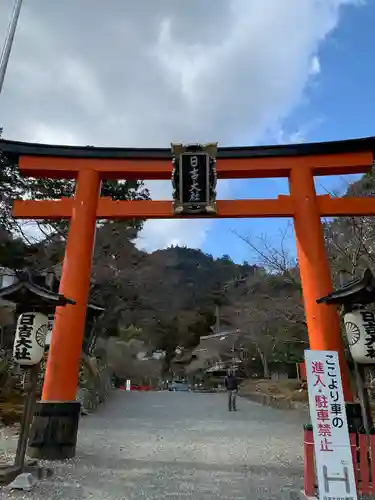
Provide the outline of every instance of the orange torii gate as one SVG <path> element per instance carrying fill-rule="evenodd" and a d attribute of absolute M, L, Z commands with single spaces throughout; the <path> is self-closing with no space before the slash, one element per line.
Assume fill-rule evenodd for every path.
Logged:
<path fill-rule="evenodd" d="M 15 142 L 2 140 L 0 148 L 8 158 L 17 162 L 23 176 L 76 179 L 75 198 L 52 201 L 18 200 L 14 202 L 13 215 L 20 219 L 70 219 L 70 226 L 63 267 L 60 292 L 77 303 L 58 309 L 54 325 L 41 403 L 53 402 L 58 415 L 57 404 L 75 400 L 80 355 L 84 329 L 96 224 L 96 219 L 159 219 L 176 217 L 172 208 L 172 201 L 117 201 L 99 196 L 101 180 L 112 179 L 171 180 L 172 154 L 169 149 L 134 149 L 55 146 Z M 333 306 L 317 305 L 316 300 L 332 291 L 332 286 L 320 218 L 326 216 L 348 216 L 375 215 L 375 198 L 333 198 L 328 195 L 317 196 L 314 185 L 314 176 L 368 173 L 374 163 L 375 137 L 344 141 L 290 145 L 253 147 L 218 147 L 216 168 L 218 179 L 241 179 L 283 177 L 289 179 L 290 195 L 281 195 L 276 199 L 250 200 L 217 200 L 217 213 L 205 216 L 221 218 L 293 217 L 310 345 L 313 350 L 335 350 L 339 352 L 346 401 L 352 401 L 348 372 L 341 339 L 338 313 Z M 65 451 L 65 456 L 74 453 L 75 443 L 70 452 Z"/>

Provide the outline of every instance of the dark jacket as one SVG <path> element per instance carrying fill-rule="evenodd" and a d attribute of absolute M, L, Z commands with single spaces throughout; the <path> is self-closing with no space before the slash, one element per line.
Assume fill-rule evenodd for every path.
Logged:
<path fill-rule="evenodd" d="M 238 388 L 238 382 L 235 376 L 231 375 L 228 375 L 225 379 L 225 386 L 227 390 L 237 390 Z"/>

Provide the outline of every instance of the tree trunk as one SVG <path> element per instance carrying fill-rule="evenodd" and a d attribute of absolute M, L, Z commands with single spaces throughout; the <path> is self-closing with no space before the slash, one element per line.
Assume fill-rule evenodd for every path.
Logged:
<path fill-rule="evenodd" d="M 251 362 L 250 358 L 247 353 L 242 356 L 242 361 L 245 374 L 246 378 L 250 378 L 252 374 L 251 366 Z"/>
<path fill-rule="evenodd" d="M 267 357 L 265 355 L 258 345 L 256 345 L 256 348 L 260 357 L 262 363 L 264 376 L 265 379 L 269 379 L 270 377 L 268 361 Z"/>
<path fill-rule="evenodd" d="M 266 357 L 264 356 L 263 360 L 264 376 L 265 379 L 270 379 L 270 374 L 269 370 L 268 361 Z"/>

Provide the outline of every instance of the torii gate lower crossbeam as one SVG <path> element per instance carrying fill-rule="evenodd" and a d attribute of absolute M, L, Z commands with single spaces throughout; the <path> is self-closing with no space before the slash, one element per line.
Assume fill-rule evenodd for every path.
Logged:
<path fill-rule="evenodd" d="M 58 310 L 54 325 L 42 399 L 46 402 L 54 401 L 62 403 L 74 400 L 77 386 L 79 357 L 83 335 L 96 223 L 96 219 L 129 218 L 173 218 L 172 201 L 115 201 L 100 197 L 100 180 L 111 178 L 164 179 L 171 174 L 170 153 L 166 150 L 117 150 L 105 151 L 101 148 L 71 148 L 22 144 L 18 147 L 7 144 L 11 154 L 18 154 L 20 170 L 25 175 L 78 179 L 74 199 L 63 199 L 59 201 L 15 201 L 13 214 L 18 218 L 52 219 L 67 218 L 71 220 L 61 283 L 61 292 L 75 300 L 77 305 Z M 348 371 L 341 339 L 338 312 L 331 306 L 316 304 L 317 298 L 327 295 L 332 289 L 329 265 L 326 256 L 323 233 L 320 221 L 321 216 L 362 215 L 375 215 L 375 204 L 374 200 L 355 198 L 335 199 L 328 196 L 316 196 L 313 176 L 368 172 L 373 165 L 374 138 L 360 140 L 263 148 L 222 148 L 218 150 L 217 170 L 219 178 L 252 178 L 285 177 L 289 179 L 290 196 L 280 196 L 275 200 L 249 200 L 217 201 L 218 217 L 293 217 L 310 345 L 313 350 L 334 350 L 339 352 L 343 383 L 346 401 L 352 400 Z"/>

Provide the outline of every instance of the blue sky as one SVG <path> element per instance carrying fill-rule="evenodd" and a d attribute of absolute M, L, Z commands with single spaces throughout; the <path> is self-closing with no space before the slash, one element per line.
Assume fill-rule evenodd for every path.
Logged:
<path fill-rule="evenodd" d="M 319 57 L 321 70 L 306 89 L 303 100 L 285 121 L 283 127 L 287 138 L 292 137 L 299 132 L 305 141 L 324 141 L 345 139 L 375 135 L 374 124 L 375 99 L 374 94 L 375 67 L 373 63 L 375 51 L 375 1 L 362 8 L 344 10 L 342 17 L 337 29 L 321 46 Z M 233 234 L 233 230 L 250 237 L 257 244 L 259 236 L 266 234 L 277 245 L 280 228 L 285 228 L 288 222 L 279 219 L 231 220 L 216 221 L 211 225 L 203 250 L 217 257 L 226 253 L 231 255 L 232 259 L 238 262 L 245 260 L 254 261 L 254 253 Z M 279 194 L 288 194 L 287 182 L 283 179 L 267 180 L 233 181 L 231 197 L 244 198 L 275 198 Z M 344 189 L 347 179 L 335 177 L 316 178 L 317 191 Z M 289 246 L 291 253 L 295 251 L 292 231 L 290 233 Z M 274 143 L 276 138 L 270 135 L 261 142 Z"/>
<path fill-rule="evenodd" d="M 375 17 L 375 0 L 215 0 L 215 10 L 208 0 L 114 0 L 111 10 L 103 0 L 79 0 L 63 0 L 57 9 L 54 2 L 27 0 L 23 6 L 0 102 L 0 123 L 7 139 L 42 143 L 128 147 L 169 147 L 171 142 L 199 142 L 218 141 L 220 145 L 250 145 L 283 142 L 335 140 L 372 135 L 373 85 L 375 71 L 371 64 L 375 47 L 373 24 Z M 136 244 L 149 251 L 177 244 L 200 248 L 217 256 L 229 253 L 235 261 L 254 260 L 248 248 L 232 234 L 231 229 L 255 238 L 264 232 L 277 243 L 278 229 L 286 224 L 279 220 L 193 220 L 147 220 Z M 286 180 L 231 181 L 219 196 L 234 198 L 271 197 L 288 192 Z M 154 199 L 171 199 L 171 187 L 169 181 L 151 182 L 148 186 Z M 5 35 L 14 0 L 1 0 L 0 5 L 0 39 Z M 318 181 L 318 190 L 338 188 L 345 186 L 341 179 L 326 179 Z M 294 251 L 292 238 L 289 247 Z"/>

